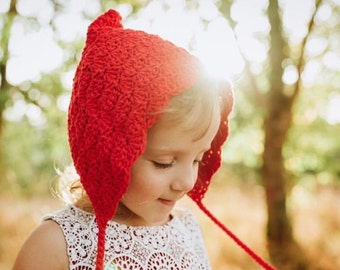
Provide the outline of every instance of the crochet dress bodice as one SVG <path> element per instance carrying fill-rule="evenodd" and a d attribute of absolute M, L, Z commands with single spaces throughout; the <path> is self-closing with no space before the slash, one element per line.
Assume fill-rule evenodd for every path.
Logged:
<path fill-rule="evenodd" d="M 120 224 L 113 221 L 109 222 L 106 229 L 105 250 L 105 270 L 125 269 L 138 270 L 177 270 L 181 269 L 200 270 L 206 270 L 211 269 L 207 257 L 199 224 L 190 211 L 183 209 L 176 209 L 172 219 L 167 224 L 160 226 L 129 226 Z M 98 229 L 95 218 L 95 215 L 84 211 L 72 205 L 68 205 L 64 209 L 45 216 L 43 220 L 53 220 L 60 226 L 65 238 L 67 246 L 67 251 L 69 258 L 69 266 L 70 270 L 91 270 L 95 268 Z"/>

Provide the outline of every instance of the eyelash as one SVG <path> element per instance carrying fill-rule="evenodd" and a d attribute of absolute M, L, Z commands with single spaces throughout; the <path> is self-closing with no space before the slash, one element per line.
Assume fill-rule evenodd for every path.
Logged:
<path fill-rule="evenodd" d="M 161 169 L 165 169 L 169 168 L 173 166 L 173 162 L 169 163 L 161 163 L 154 161 L 153 160 L 153 165 L 157 168 Z"/>
<path fill-rule="evenodd" d="M 154 161 L 153 162 L 154 166 L 157 168 L 162 169 L 166 169 L 171 168 L 174 164 L 174 162 L 168 163 L 161 163 Z M 194 160 L 195 161 L 192 163 L 197 164 L 199 165 L 202 164 L 202 160 Z"/>

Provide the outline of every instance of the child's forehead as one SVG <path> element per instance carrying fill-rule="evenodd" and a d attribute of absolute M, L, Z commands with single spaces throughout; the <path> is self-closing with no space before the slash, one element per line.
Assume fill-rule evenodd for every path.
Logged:
<path fill-rule="evenodd" d="M 220 118 L 218 117 L 213 118 L 208 128 L 204 134 L 197 139 L 197 135 L 202 129 L 201 127 L 193 128 L 188 129 L 186 125 L 182 123 L 181 124 L 175 123 L 165 117 L 161 117 L 158 121 L 149 131 L 147 135 L 147 149 L 151 151 L 165 152 L 173 150 L 179 151 L 182 149 L 186 149 L 190 146 L 197 146 L 201 148 L 206 151 L 210 148 L 211 143 L 215 136 L 218 130 L 220 122 Z"/>

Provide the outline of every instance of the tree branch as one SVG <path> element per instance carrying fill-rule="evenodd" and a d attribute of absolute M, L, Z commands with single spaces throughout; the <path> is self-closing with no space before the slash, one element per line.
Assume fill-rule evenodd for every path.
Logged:
<path fill-rule="evenodd" d="M 306 35 L 303 39 L 301 43 L 301 50 L 299 55 L 300 55 L 296 65 L 298 73 L 298 79 L 294 86 L 293 94 L 292 95 L 290 99 L 292 104 L 300 92 L 301 86 L 301 75 L 303 71 L 305 64 L 305 51 L 307 42 L 312 32 L 314 25 L 315 27 L 314 20 L 319 8 L 324 0 L 316 0 L 315 3 L 315 9 L 308 24 L 308 30 Z"/>

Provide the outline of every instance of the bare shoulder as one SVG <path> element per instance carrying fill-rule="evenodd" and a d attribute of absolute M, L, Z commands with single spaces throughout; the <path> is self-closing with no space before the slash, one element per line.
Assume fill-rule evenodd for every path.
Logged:
<path fill-rule="evenodd" d="M 49 220 L 44 222 L 33 231 L 22 246 L 20 251 L 14 264 L 13 270 L 51 269 L 52 270 L 54 269 L 63 270 L 69 269 L 68 264 L 68 258 L 66 250 L 66 243 L 62 232 L 60 226 L 53 221 Z"/>

